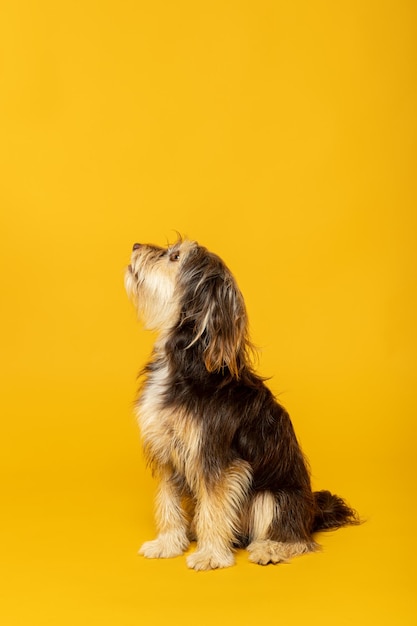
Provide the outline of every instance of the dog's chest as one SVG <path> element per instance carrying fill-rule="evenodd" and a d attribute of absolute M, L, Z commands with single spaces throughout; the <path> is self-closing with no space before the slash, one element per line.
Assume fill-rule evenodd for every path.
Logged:
<path fill-rule="evenodd" d="M 160 464 L 170 464 L 180 473 L 186 476 L 196 470 L 196 465 L 199 455 L 201 440 L 201 428 L 182 407 L 166 406 L 165 399 L 169 384 L 169 375 L 168 368 L 164 366 L 150 375 L 146 383 L 137 405 L 137 415 L 145 449 L 151 461 Z"/>

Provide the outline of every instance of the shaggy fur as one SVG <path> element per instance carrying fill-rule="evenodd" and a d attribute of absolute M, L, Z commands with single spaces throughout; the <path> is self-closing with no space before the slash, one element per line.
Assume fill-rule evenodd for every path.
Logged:
<path fill-rule="evenodd" d="M 167 249 L 152 245 L 134 244 L 131 261 L 126 273 L 126 288 L 147 328 L 157 331 L 158 335 L 151 360 L 144 369 L 144 382 L 136 405 L 146 456 L 160 480 L 156 503 L 156 517 L 159 533 L 157 539 L 144 543 L 139 553 L 149 558 L 173 557 L 182 554 L 193 540 L 197 540 L 197 549 L 187 557 L 188 566 L 199 571 L 233 565 L 235 547 L 246 547 L 251 561 L 261 564 L 285 562 L 294 557 L 317 549 L 312 533 L 358 523 L 356 514 L 342 499 L 326 491 L 312 492 L 307 464 L 296 438 L 289 416 L 251 366 L 253 348 L 248 337 L 247 317 L 243 298 L 231 273 L 220 258 L 195 242 L 180 239 Z"/>

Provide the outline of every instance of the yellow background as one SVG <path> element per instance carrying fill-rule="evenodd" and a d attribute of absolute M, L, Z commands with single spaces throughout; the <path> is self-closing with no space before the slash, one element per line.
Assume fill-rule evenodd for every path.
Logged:
<path fill-rule="evenodd" d="M 13 0 L 3 3 L 0 23 L 1 397 L 1 489 L 0 622 L 6 626 L 180 624 L 321 624 L 417 624 L 415 563 L 416 429 L 416 3 L 412 1 L 193 1 L 75 0 L 67 2 Z M 144 464 L 131 405 L 136 388 L 135 376 L 151 349 L 152 337 L 139 327 L 123 289 L 123 274 L 134 240 L 165 244 L 176 229 L 219 253 L 233 270 L 246 297 L 253 338 L 261 348 L 261 370 L 292 415 L 297 432 L 312 465 L 314 486 L 340 492 L 367 520 L 366 525 L 320 536 L 324 552 L 298 559 L 290 565 L 263 568 L 248 564 L 245 552 L 238 553 L 236 568 L 200 574 L 187 570 L 184 558 L 151 562 L 135 555 L 141 542 L 153 536 L 152 500 L 155 484 Z"/>

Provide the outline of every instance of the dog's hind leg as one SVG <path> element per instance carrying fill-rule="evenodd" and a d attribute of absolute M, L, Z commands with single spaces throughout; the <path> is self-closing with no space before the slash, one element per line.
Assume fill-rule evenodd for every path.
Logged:
<path fill-rule="evenodd" d="M 158 537 L 154 540 L 145 542 L 140 548 L 139 553 L 148 558 L 168 558 L 181 555 L 188 548 L 189 540 L 187 535 L 189 523 L 187 515 L 182 506 L 182 492 L 170 471 L 166 470 L 162 477 L 160 482 L 156 500 L 156 517 L 159 533 Z"/>
<path fill-rule="evenodd" d="M 294 508 L 288 507 L 288 498 L 282 494 L 278 495 L 265 491 L 257 494 L 253 499 L 251 511 L 250 543 L 247 548 L 250 555 L 248 560 L 261 565 L 283 563 L 287 562 L 292 558 L 315 550 L 317 546 L 303 527 L 299 527 L 297 517 L 301 516 L 303 511 L 297 510 L 296 498 L 294 502 Z"/>

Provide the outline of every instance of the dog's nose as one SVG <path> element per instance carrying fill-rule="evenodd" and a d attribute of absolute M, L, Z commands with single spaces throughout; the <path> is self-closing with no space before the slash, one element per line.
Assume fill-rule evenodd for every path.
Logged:
<path fill-rule="evenodd" d="M 134 251 L 140 248 L 141 246 L 141 244 L 139 243 L 134 243 L 133 246 L 133 251 Z"/>

